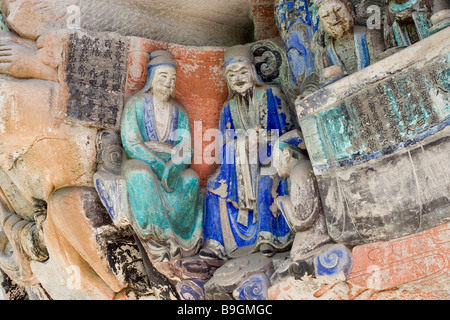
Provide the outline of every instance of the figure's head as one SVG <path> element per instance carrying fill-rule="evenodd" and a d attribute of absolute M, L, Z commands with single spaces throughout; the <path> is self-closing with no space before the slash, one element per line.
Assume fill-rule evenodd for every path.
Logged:
<path fill-rule="evenodd" d="M 169 52 L 161 50 L 153 52 L 150 56 L 150 61 L 148 65 L 148 78 L 147 83 L 143 91 L 146 92 L 150 90 L 153 94 L 159 96 L 160 98 L 168 100 L 168 99 L 173 97 L 175 91 L 176 73 L 177 73 L 176 64 L 172 56 Z"/>
<path fill-rule="evenodd" d="M 277 170 L 278 174 L 281 178 L 285 178 L 289 177 L 292 169 L 298 162 L 302 158 L 302 154 L 300 149 L 290 144 L 283 142 L 278 142 L 274 148 L 273 161 L 272 165 Z"/>
<path fill-rule="evenodd" d="M 354 25 L 355 21 L 352 4 L 346 0 L 317 0 L 315 5 L 320 21 L 323 25 L 326 32 L 335 38 L 342 38 L 349 34 L 353 32 Z"/>
<path fill-rule="evenodd" d="M 225 51 L 225 73 L 228 85 L 231 92 L 235 92 L 245 97 L 249 91 L 253 88 L 257 81 L 256 72 L 253 63 L 253 55 L 249 47 L 244 45 L 232 46 Z"/>
<path fill-rule="evenodd" d="M 156 67 L 155 74 L 151 83 L 150 89 L 153 94 L 160 97 L 164 100 L 167 100 L 172 97 L 173 98 L 175 90 L 176 74 L 176 70 L 174 66 L 168 65 L 161 65 Z"/>

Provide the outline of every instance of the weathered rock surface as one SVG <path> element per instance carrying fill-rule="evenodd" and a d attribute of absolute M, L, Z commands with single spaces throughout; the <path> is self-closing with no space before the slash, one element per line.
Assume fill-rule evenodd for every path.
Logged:
<path fill-rule="evenodd" d="M 280 300 L 295 300 L 299 299 L 313 300 L 317 299 L 326 300 L 389 300 L 395 299 L 406 300 L 448 300 L 450 296 L 449 265 L 450 243 L 449 238 L 450 226 L 448 223 L 441 226 L 409 236 L 385 242 L 378 242 L 366 245 L 358 246 L 353 249 L 354 264 L 352 272 L 346 281 L 343 274 L 333 277 L 313 277 L 307 276 L 297 280 L 290 278 L 275 285 L 269 289 L 269 299 Z"/>
<path fill-rule="evenodd" d="M 101 205 L 94 188 L 61 188 L 52 195 L 48 207 L 48 214 L 44 227 L 44 234 L 50 258 L 47 262 L 32 262 L 33 272 L 54 299 L 87 299 L 114 299 L 119 292 L 129 287 L 145 295 L 150 294 L 147 277 L 139 251 L 130 232 L 126 230 L 118 230 L 113 224 L 106 211 Z M 49 271 L 52 276 L 48 277 Z"/>
<path fill-rule="evenodd" d="M 228 94 L 223 75 L 223 47 L 241 43 L 249 44 L 255 54 L 257 71 L 264 81 L 289 89 L 286 76 L 289 70 L 279 39 L 261 43 L 252 41 L 277 37 L 273 14 L 273 1 L 247 0 L 171 0 L 152 1 L 138 0 L 2 0 L 7 26 L 0 23 L 0 30 L 13 32 L 0 34 L 0 179 L 0 199 L 7 209 L 0 226 L 1 261 L 9 264 L 8 275 L 0 273 L 0 299 L 147 299 L 176 298 L 172 287 L 163 292 L 148 275 L 148 265 L 130 229 L 115 227 L 100 202 L 92 185 L 99 149 L 95 142 L 100 129 L 118 130 L 123 105 L 128 98 L 142 88 L 146 81 L 149 52 L 161 49 L 169 51 L 177 61 L 179 76 L 175 96 L 185 106 L 192 120 L 192 131 L 200 137 L 209 129 L 217 128 L 220 110 Z M 278 260 L 252 256 L 226 262 L 218 260 L 202 261 L 194 257 L 151 266 L 154 274 L 168 277 L 182 299 L 232 298 L 237 299 L 449 299 L 449 194 L 447 156 L 449 147 L 448 108 L 448 28 L 385 60 L 347 78 L 302 101 L 298 114 L 319 112 L 337 138 L 327 142 L 329 163 L 342 165 L 334 171 L 324 174 L 318 150 L 320 144 L 309 143 L 308 148 L 325 205 L 328 228 L 334 240 L 357 246 L 352 251 L 354 264 L 351 275 L 305 277 L 301 279 L 283 279 L 268 290 L 271 275 L 287 258 L 288 253 Z M 378 142 L 385 157 L 361 165 L 359 156 L 346 163 L 339 158 L 338 150 L 341 143 L 345 145 L 342 152 L 354 153 L 357 145 L 374 151 Z M 202 156 L 211 141 L 197 141 L 194 168 L 204 181 L 215 169 L 215 164 L 204 164 Z M 339 120 L 337 102 L 343 97 L 351 97 L 350 106 L 363 96 L 363 107 L 344 121 Z M 369 1 L 355 1 L 358 24 L 365 24 Z M 434 16 L 432 23 L 444 28 L 448 23 L 448 11 Z M 362 130 L 346 146 L 342 133 L 349 128 Z M 308 139 L 313 139 L 317 129 L 302 125 Z M 387 108 L 386 97 L 394 108 L 398 113 L 393 118 Z M 36 202 L 49 208 L 46 216 L 36 208 Z M 374 92 L 382 93 L 380 99 L 368 99 Z M 332 206 L 344 196 L 346 205 Z M 334 110 L 325 115 L 325 107 L 334 104 Z M 370 87 L 374 82 L 383 83 L 385 87 Z M 400 143 L 402 151 L 391 146 L 393 142 Z M 359 116 L 362 126 L 352 126 Z M 351 226 L 349 216 L 357 221 Z M 376 5 L 386 1 L 375 0 Z"/>
<path fill-rule="evenodd" d="M 253 41 L 255 36 L 259 39 L 272 37 L 276 36 L 276 26 L 267 27 L 267 21 L 271 22 L 273 5 L 270 1 L 260 3 L 252 1 L 232 0 L 225 1 L 217 0 L 202 1 L 196 0 L 147 1 L 143 0 L 126 1 L 122 0 L 99 0 L 95 1 L 83 0 L 18 0 L 13 2 L 8 0 L 7 22 L 17 33 L 23 37 L 35 40 L 47 31 L 76 25 L 78 18 L 79 28 L 99 32 L 116 32 L 124 36 L 135 36 L 160 41 L 193 46 L 226 46 Z M 256 26 L 254 32 L 253 20 Z"/>

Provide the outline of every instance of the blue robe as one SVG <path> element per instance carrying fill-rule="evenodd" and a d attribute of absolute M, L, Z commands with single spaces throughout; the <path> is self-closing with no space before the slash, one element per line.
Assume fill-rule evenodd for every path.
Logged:
<path fill-rule="evenodd" d="M 220 258 L 237 257 L 257 250 L 261 244 L 267 243 L 280 250 L 287 248 L 293 239 L 293 234 L 284 218 L 274 203 L 274 197 L 288 194 L 286 179 L 282 179 L 277 175 L 260 175 L 261 163 L 258 164 L 258 171 L 252 182 L 256 193 L 256 210 L 248 210 L 248 218 L 247 223 L 242 224 L 239 219 L 239 193 L 236 160 L 236 144 L 234 139 L 224 139 L 224 143 L 219 148 L 220 166 L 216 173 L 208 179 L 205 203 L 205 214 L 204 233 L 205 243 L 204 247 L 213 250 Z M 278 130 L 279 136 L 295 128 L 290 112 L 281 93 L 274 87 L 264 86 L 254 89 L 254 104 L 263 108 L 267 108 L 267 112 L 260 112 L 258 121 L 262 129 L 271 130 Z M 236 97 L 227 101 L 221 113 L 219 129 L 224 138 L 230 133 L 226 130 L 249 129 L 242 124 L 239 114 Z M 271 157 L 271 145 L 266 145 L 268 151 L 266 156 Z"/>

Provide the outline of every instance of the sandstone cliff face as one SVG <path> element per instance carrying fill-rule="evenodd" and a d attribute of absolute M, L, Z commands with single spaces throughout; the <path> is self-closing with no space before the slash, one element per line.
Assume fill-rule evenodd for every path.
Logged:
<path fill-rule="evenodd" d="M 42 29 L 63 28 L 76 12 L 68 7 L 75 5 L 79 7 L 80 19 L 80 27 L 87 30 L 102 32 L 108 32 L 113 31 L 125 36 L 134 36 L 161 41 L 186 45 L 199 46 L 228 46 L 240 43 L 249 43 L 253 35 L 253 24 L 251 20 L 251 1 L 233 0 L 224 1 L 218 0 L 210 0 L 206 1 L 198 0 L 149 1 L 141 0 L 100 0 L 96 1 L 82 0 L 68 0 L 12 1 L 6 0 L 14 10 L 14 15 L 9 17 L 8 21 L 21 36 L 32 38 L 37 38 L 42 33 Z M 51 21 L 37 29 L 30 23 L 30 19 L 39 20 L 44 20 L 51 16 Z"/>

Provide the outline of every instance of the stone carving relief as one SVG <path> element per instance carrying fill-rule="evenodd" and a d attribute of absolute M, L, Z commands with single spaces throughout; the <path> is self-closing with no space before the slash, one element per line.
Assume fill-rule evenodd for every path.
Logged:
<path fill-rule="evenodd" d="M 100 171 L 94 179 L 96 187 L 106 206 L 110 208 L 111 216 L 115 216 L 114 209 L 123 216 L 119 218 L 121 226 L 127 220 L 141 239 L 153 261 L 162 261 L 191 256 L 197 253 L 203 239 L 203 199 L 199 192 L 200 181 L 198 175 L 188 167 L 193 155 L 189 119 L 185 109 L 181 104 L 173 99 L 176 77 L 176 63 L 167 51 L 154 51 L 150 57 L 148 81 L 146 87 L 127 102 L 122 120 L 121 129 L 122 143 L 126 153 L 120 175 L 114 176 L 103 175 Z"/>
<path fill-rule="evenodd" d="M 355 14 L 351 3 L 345 0 L 320 1 L 315 1 L 315 6 L 320 22 L 320 27 L 318 32 L 314 34 L 313 47 L 316 54 L 316 68 L 320 75 L 320 82 L 322 86 L 327 85 L 346 76 L 364 68 L 377 61 L 377 57 L 384 51 L 383 39 L 380 30 L 372 30 L 356 24 Z"/>
<path fill-rule="evenodd" d="M 66 29 L 68 24 L 72 27 L 97 32 L 116 32 L 124 36 L 134 36 L 168 42 L 201 46 L 210 46 L 231 45 L 248 41 L 253 37 L 252 22 L 250 18 L 251 5 L 244 3 L 213 0 L 207 2 L 194 0 L 187 7 L 182 0 L 176 0 L 169 2 L 149 2 L 145 0 L 134 1 L 132 7 L 127 0 L 116 1 L 102 0 L 97 1 L 81 0 L 4 0 L 6 12 L 10 24 L 15 31 L 23 37 L 35 40 L 49 30 Z M 71 10 L 74 5 L 77 10 Z M 153 19 L 148 19 L 149 15 Z M 179 17 L 184 17 L 180 21 Z"/>
<path fill-rule="evenodd" d="M 124 298 L 130 290 L 145 295 L 150 293 L 142 259 L 131 234 L 117 229 L 107 218 L 90 180 L 95 169 L 95 129 L 66 122 L 64 109 L 67 85 L 65 81 L 65 45 L 70 38 L 67 33 L 52 32 L 56 27 L 48 22 L 54 19 L 52 8 L 44 6 L 42 2 L 27 3 L 18 1 L 7 3 L 4 12 L 8 13 L 6 21 L 12 30 L 2 34 L 2 101 L 3 119 L 8 119 L 2 126 L 2 173 L 1 177 L 2 199 L 2 249 L 5 253 L 2 257 L 1 268 L 13 282 L 24 287 L 28 298 L 37 297 L 42 298 L 103 299 Z M 25 23 L 26 12 L 34 8 L 29 21 Z M 47 15 L 33 16 L 41 10 L 50 11 Z"/>
<path fill-rule="evenodd" d="M 448 105 L 448 94 L 440 89 L 448 87 L 448 80 L 439 76 L 436 70 L 442 70 L 443 74 L 449 73 L 446 55 L 439 50 L 431 50 L 433 41 L 441 41 L 431 36 L 421 41 L 428 47 L 414 45 L 404 49 L 410 51 L 409 60 L 400 52 L 368 67 L 366 73 L 353 74 L 338 82 L 323 89 L 320 102 L 313 103 L 316 97 L 311 96 L 297 102 L 297 109 L 302 130 L 311 134 L 305 140 L 318 184 L 322 198 L 330 236 L 336 241 L 352 246 L 403 236 L 445 223 L 448 217 L 447 201 L 447 196 L 440 195 L 439 188 L 448 184 L 446 176 L 439 174 L 437 186 L 423 182 L 434 175 L 433 170 L 422 172 L 427 165 L 438 166 L 447 144 L 448 109 L 440 107 Z M 400 192 L 398 200 L 387 204 L 392 192 Z M 433 152 L 433 158 L 425 162 L 427 152 Z M 347 91 L 346 81 L 353 83 L 351 92 Z M 357 201 L 358 195 L 368 196 L 363 202 Z M 329 145 L 318 137 L 328 137 Z M 341 100 L 337 98 L 338 91 L 342 93 Z M 393 212 L 403 212 L 402 218 Z M 397 59 L 403 55 L 401 64 Z M 416 181 L 413 185 L 406 181 Z M 434 197 L 441 200 L 433 202 Z M 353 119 L 349 122 L 342 118 Z M 397 178 L 392 180 L 394 172 Z M 357 179 L 361 183 L 357 188 Z M 405 205 L 411 209 L 405 211 Z M 434 99 L 435 93 L 440 92 Z"/>
<path fill-rule="evenodd" d="M 252 1 L 192 1 L 192 9 L 175 2 L 159 1 L 152 7 L 145 1 L 135 1 L 133 7 L 124 1 L 3 0 L 1 8 L 0 32 L 0 299 L 162 299 L 201 300 L 210 299 L 265 300 L 289 295 L 297 283 L 315 289 L 313 297 L 332 296 L 336 289 L 351 285 L 345 298 L 363 295 L 372 277 L 368 264 L 374 260 L 382 275 L 380 291 L 405 282 L 390 277 L 401 268 L 412 268 L 411 257 L 397 248 L 422 241 L 434 252 L 428 258 L 422 250 L 410 250 L 413 260 L 426 263 L 427 280 L 434 270 L 445 276 L 449 189 L 445 162 L 448 151 L 448 44 L 449 6 L 444 0 L 377 0 L 382 28 L 372 28 L 366 23 L 368 0 L 277 0 L 272 3 Z M 68 28 L 69 5 L 76 5 L 83 13 L 80 27 Z M 199 144 L 208 129 L 214 131 L 210 146 Z M 172 30 L 183 16 L 186 28 L 175 35 Z M 205 165 L 205 150 L 213 151 L 214 164 Z M 402 272 L 402 278 L 420 279 L 420 272 Z M 119 14 L 137 22 L 130 25 L 127 19 L 116 19 Z M 106 11 L 100 20 L 94 10 Z M 194 8 L 203 8 L 195 19 Z M 213 32 L 210 25 L 224 25 Z M 280 34 L 273 38 L 275 25 Z M 162 21 L 161 7 L 167 14 Z M 208 8 L 217 8 L 207 16 Z"/>
<path fill-rule="evenodd" d="M 296 96 L 300 95 L 307 95 L 319 89 L 319 79 L 316 71 L 314 59 L 314 53 L 312 50 L 312 41 L 314 33 L 317 29 L 318 22 L 313 13 L 312 4 L 308 1 L 294 1 L 280 0 L 275 2 L 275 15 L 277 24 L 289 63 L 289 81 L 291 89 L 295 92 Z"/>
<path fill-rule="evenodd" d="M 416 0 L 406 1 L 395 1 L 390 1 L 386 9 L 384 29 L 385 42 L 388 47 L 405 47 L 415 43 L 444 28 L 448 23 L 449 5 L 444 1 L 439 0 L 433 1 Z"/>
<path fill-rule="evenodd" d="M 273 205 L 275 195 L 285 193 L 285 181 L 270 173 L 270 164 L 266 164 L 272 148 L 270 139 L 277 138 L 269 136 L 282 134 L 295 128 L 295 123 L 284 97 L 278 88 L 267 86 L 258 79 L 253 62 L 253 55 L 248 46 L 234 46 L 225 51 L 226 76 L 230 95 L 223 108 L 220 121 L 220 131 L 223 137 L 223 145 L 219 145 L 220 166 L 216 174 L 210 177 L 207 186 L 205 205 L 205 245 L 202 251 L 205 255 L 212 255 L 222 258 L 237 256 L 258 250 L 272 256 L 277 249 L 285 249 L 292 240 L 291 232 L 284 219 Z"/>

